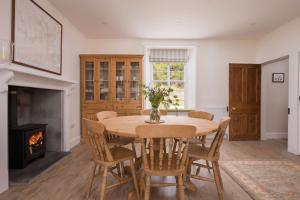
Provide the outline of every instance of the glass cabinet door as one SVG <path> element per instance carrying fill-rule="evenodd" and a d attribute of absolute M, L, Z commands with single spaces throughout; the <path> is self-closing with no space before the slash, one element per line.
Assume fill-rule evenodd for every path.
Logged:
<path fill-rule="evenodd" d="M 99 87 L 100 85 L 99 89 L 100 97 L 99 95 L 100 101 L 105 101 L 109 99 L 109 62 L 107 61 L 100 61 L 100 69 L 99 67 L 100 72 Z"/>
<path fill-rule="evenodd" d="M 130 100 L 136 101 L 136 99 L 137 101 L 139 96 L 139 92 L 140 88 L 139 89 L 140 81 L 140 63 L 138 62 L 130 62 Z"/>
<path fill-rule="evenodd" d="M 85 62 L 85 89 L 84 87 L 85 93 L 85 100 L 88 101 L 93 101 L 94 99 L 94 62 L 90 61 L 86 61 L 88 62 Z"/>
<path fill-rule="evenodd" d="M 116 64 L 116 78 L 115 76 L 116 82 L 116 99 L 117 101 L 121 101 L 125 99 L 125 62 L 123 61 L 117 61 Z"/>

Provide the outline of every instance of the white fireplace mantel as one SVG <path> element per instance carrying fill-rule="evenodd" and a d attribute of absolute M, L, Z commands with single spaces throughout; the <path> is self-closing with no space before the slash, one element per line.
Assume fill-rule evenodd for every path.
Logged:
<path fill-rule="evenodd" d="M 0 70 L 0 93 L 7 92 L 8 90 L 8 82 L 13 78 L 14 74 L 12 71 L 7 71 L 9 70 L 3 71 L 5 70 Z"/>
<path fill-rule="evenodd" d="M 80 137 L 76 138 L 69 138 L 72 131 L 74 132 L 74 125 L 76 122 L 72 114 L 72 110 L 71 105 L 72 99 L 77 98 L 74 94 L 75 89 L 79 91 L 79 86 L 77 82 L 64 79 L 55 75 L 44 73 L 37 72 L 33 70 L 22 67 L 19 67 L 11 64 L 3 65 L 0 64 L 0 131 L 1 129 L 0 136 L 0 193 L 8 189 L 8 141 L 8 120 L 7 116 L 8 108 L 8 86 L 19 86 L 37 88 L 46 89 L 59 90 L 63 91 L 63 128 L 64 126 L 63 135 L 63 145 L 62 147 L 63 151 L 69 151 L 72 146 L 80 142 Z"/>
<path fill-rule="evenodd" d="M 0 64 L 0 73 L 8 74 L 12 74 L 14 76 L 24 76 L 21 78 L 27 78 L 31 81 L 25 81 L 24 84 L 29 84 L 25 82 L 30 82 L 32 86 L 36 81 L 37 83 L 36 87 L 40 87 L 44 86 L 39 83 L 43 82 L 49 85 L 49 87 L 53 87 L 54 85 L 60 89 L 68 87 L 78 83 L 78 82 L 71 80 L 69 80 L 63 77 L 53 74 L 29 68 L 9 63 L 10 64 Z M 20 81 L 17 77 L 14 81 L 9 83 L 10 85 L 15 82 L 18 81 L 22 84 L 21 79 Z M 1 86 L 3 82 L 0 82 Z M 2 80 L 2 76 L 1 78 L 0 80 Z"/>

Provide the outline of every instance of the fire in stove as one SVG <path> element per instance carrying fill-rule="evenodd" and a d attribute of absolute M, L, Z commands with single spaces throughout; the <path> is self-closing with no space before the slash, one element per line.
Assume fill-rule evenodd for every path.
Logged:
<path fill-rule="evenodd" d="M 36 148 L 42 145 L 43 143 L 43 133 L 42 131 L 38 131 L 40 132 L 31 135 L 29 139 L 29 150 L 31 155 L 33 151 L 33 148 Z"/>

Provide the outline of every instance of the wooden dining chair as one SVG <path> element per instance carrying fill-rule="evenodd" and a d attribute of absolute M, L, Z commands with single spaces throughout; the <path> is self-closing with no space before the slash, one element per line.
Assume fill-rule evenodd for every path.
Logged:
<path fill-rule="evenodd" d="M 96 115 L 98 119 L 99 120 L 108 119 L 113 117 L 117 117 L 118 116 L 117 112 L 113 111 L 101 111 L 96 114 Z"/>
<path fill-rule="evenodd" d="M 214 119 L 214 114 L 208 112 L 200 111 L 192 111 L 188 113 L 188 117 L 195 118 L 203 119 L 211 121 Z M 206 135 L 202 136 L 197 136 L 193 138 L 190 142 L 192 144 L 198 144 L 203 146 L 204 147 L 205 147 L 206 141 Z M 207 168 L 210 173 L 210 166 L 208 161 L 206 161 Z M 199 174 L 201 169 L 199 166 L 197 169 L 197 174 Z"/>
<path fill-rule="evenodd" d="M 194 144 L 189 145 L 188 156 L 189 163 L 187 169 L 187 177 L 188 177 L 200 180 L 207 181 L 215 182 L 217 189 L 219 197 L 219 199 L 223 199 L 223 185 L 220 172 L 219 166 L 220 148 L 223 141 L 224 135 L 230 121 L 230 117 L 225 117 L 221 119 L 218 130 L 210 147 L 209 148 L 201 146 Z M 208 167 L 213 170 L 214 178 L 210 178 L 201 176 L 196 172 L 196 174 L 192 174 L 191 171 L 191 167 L 194 166 L 202 167 L 206 168 Z M 199 161 L 202 160 L 208 161 L 212 163 L 212 167 L 198 163 L 194 161 Z"/>
<path fill-rule="evenodd" d="M 140 114 L 143 115 L 150 115 L 151 109 L 143 109 L 145 110 L 140 110 Z M 159 110 L 160 114 L 160 115 L 164 116 L 167 115 L 167 110 Z"/>
<path fill-rule="evenodd" d="M 150 196 L 150 190 L 151 186 L 158 187 L 177 186 L 177 194 L 179 199 L 184 200 L 183 174 L 185 170 L 187 156 L 187 152 L 189 144 L 189 139 L 195 136 L 196 132 L 196 128 L 194 126 L 182 125 L 141 125 L 136 128 L 136 132 L 138 136 L 141 140 L 141 146 L 143 166 L 143 174 L 141 180 L 141 189 L 144 193 L 144 199 L 149 200 Z M 151 176 L 174 176 L 176 179 L 176 183 L 151 183 Z M 159 144 L 158 146 L 154 144 L 154 140 L 159 140 Z M 175 142 L 175 138 L 180 138 L 178 143 Z M 146 145 L 149 141 L 149 149 L 147 149 Z"/>
<path fill-rule="evenodd" d="M 130 144 L 131 144 L 132 148 L 136 156 L 136 151 L 134 142 L 134 138 L 123 137 L 112 134 L 105 132 L 105 134 L 107 141 L 110 147 L 111 146 L 124 146 Z M 108 118 L 116 117 L 118 116 L 117 112 L 113 111 L 101 111 L 96 114 L 97 117 L 100 122 L 105 119 L 110 119 Z"/>
<path fill-rule="evenodd" d="M 188 113 L 188 117 L 195 118 L 203 119 L 211 121 L 214 119 L 214 114 L 208 112 L 200 111 L 192 111 Z M 194 137 L 192 141 L 191 142 L 191 143 L 196 144 L 200 144 L 205 145 L 206 141 L 206 136 L 198 136 Z"/>
<path fill-rule="evenodd" d="M 135 190 L 138 198 L 139 196 L 139 191 L 136 176 L 134 164 L 133 160 L 134 158 L 134 152 L 126 148 L 117 146 L 109 147 L 104 134 L 106 128 L 100 122 L 92 121 L 87 119 L 83 119 L 84 122 L 87 128 L 89 143 L 92 150 L 93 156 L 93 163 L 94 163 L 90 177 L 88 181 L 88 187 L 87 198 L 89 198 L 91 191 L 94 179 L 97 174 L 96 172 L 98 167 L 99 167 L 101 183 L 100 188 L 100 192 L 99 199 L 102 200 L 104 199 L 106 190 L 115 188 L 132 180 L 133 179 Z M 130 165 L 132 178 L 130 177 L 121 176 L 113 171 L 119 163 L 123 163 L 126 161 L 130 161 Z M 107 186 L 107 177 L 108 173 L 111 173 L 113 177 L 117 179 L 119 183 L 112 184 L 114 185 Z"/>
<path fill-rule="evenodd" d="M 199 118 L 208 120 L 212 121 L 214 118 L 214 114 L 208 112 L 200 111 L 191 111 L 188 113 L 188 117 Z"/>

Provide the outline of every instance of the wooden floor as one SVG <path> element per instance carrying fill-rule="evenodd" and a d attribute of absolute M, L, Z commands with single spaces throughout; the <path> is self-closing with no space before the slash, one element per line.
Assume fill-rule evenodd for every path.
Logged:
<path fill-rule="evenodd" d="M 0 195 L 0 200 L 77 200 L 84 199 L 85 189 L 85 184 L 91 165 L 91 156 L 88 147 L 85 145 L 79 145 L 72 150 L 72 153 L 62 160 L 57 163 L 39 177 L 31 185 L 23 186 L 16 186 L 12 187 L 6 192 Z M 300 157 L 287 153 L 287 140 L 270 140 L 268 141 L 231 142 L 225 141 L 222 149 L 221 160 L 290 160 L 300 165 Z M 215 184 L 206 182 L 194 181 L 198 189 L 197 192 L 186 192 L 186 199 L 190 200 L 195 199 L 211 200 L 218 199 Z M 249 200 L 251 199 L 226 173 L 222 171 L 222 175 L 225 189 L 225 199 L 230 200 Z M 154 188 L 151 191 L 151 199 L 159 199 L 161 200 L 176 199 L 176 192 L 175 188 L 162 188 L 158 189 Z M 109 191 L 106 196 L 106 199 L 111 199 L 118 200 L 127 199 L 127 193 L 133 188 L 131 183 L 121 187 L 120 189 Z M 98 195 L 97 181 L 93 190 L 92 199 L 96 199 Z"/>

